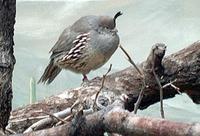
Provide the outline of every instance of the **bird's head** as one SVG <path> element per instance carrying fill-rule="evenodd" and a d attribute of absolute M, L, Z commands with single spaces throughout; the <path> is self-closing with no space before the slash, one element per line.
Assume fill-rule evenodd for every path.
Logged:
<path fill-rule="evenodd" d="M 116 20 L 121 14 L 122 16 L 122 11 L 121 13 L 120 11 L 116 13 L 114 17 L 105 16 L 101 16 L 100 18 L 100 22 L 99 26 L 104 28 L 112 30 L 115 29 L 116 25 Z"/>

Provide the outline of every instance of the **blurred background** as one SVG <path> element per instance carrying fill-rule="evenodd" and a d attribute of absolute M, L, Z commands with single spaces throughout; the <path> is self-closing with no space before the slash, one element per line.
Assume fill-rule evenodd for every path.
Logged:
<path fill-rule="evenodd" d="M 168 55 L 186 47 L 196 41 L 200 39 L 200 18 L 199 16 L 200 10 L 199 6 L 200 2 L 199 0 L 150 0 L 95 0 L 91 1 L 87 0 L 57 0 L 53 1 L 45 0 L 17 0 L 17 11 L 15 29 L 15 54 L 17 62 L 14 69 L 13 86 L 14 95 L 13 102 L 13 107 L 16 108 L 20 106 L 23 106 L 29 103 L 29 86 L 30 78 L 34 78 L 37 82 L 48 63 L 50 54 L 48 52 L 57 40 L 63 29 L 70 25 L 82 16 L 91 14 L 100 15 L 106 15 L 113 16 L 116 12 L 121 11 L 124 13 L 117 21 L 117 26 L 121 39 L 121 43 L 128 51 L 136 63 L 144 61 L 148 55 L 151 48 L 154 43 L 161 42 L 167 44 L 167 55 Z M 183 94 L 172 99 L 164 100 L 164 108 L 167 120 L 168 119 L 179 121 L 190 122 L 200 121 L 200 106 L 193 103 L 188 97 L 189 96 Z M 36 84 L 36 93 L 37 101 L 67 89 L 77 87 L 82 83 L 82 76 L 68 71 L 64 71 L 49 85 Z M 119 50 L 117 50 L 110 60 L 101 68 L 89 74 L 89 80 L 97 76 L 102 76 L 107 70 L 110 64 L 113 64 L 112 72 L 118 71 L 130 66 L 123 53 Z M 159 107 L 159 103 L 150 106 L 147 110 L 139 111 L 139 115 L 160 117 Z"/>

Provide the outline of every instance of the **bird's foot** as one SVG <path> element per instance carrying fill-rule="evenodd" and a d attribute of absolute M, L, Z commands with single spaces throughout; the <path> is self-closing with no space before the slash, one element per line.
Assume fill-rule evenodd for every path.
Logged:
<path fill-rule="evenodd" d="M 89 81 L 86 75 L 83 74 L 83 77 L 81 85 L 82 86 L 88 85 L 87 84 Z"/>
<path fill-rule="evenodd" d="M 86 75 L 84 74 L 83 73 L 83 77 L 82 81 L 84 82 L 88 82 L 89 81 Z"/>

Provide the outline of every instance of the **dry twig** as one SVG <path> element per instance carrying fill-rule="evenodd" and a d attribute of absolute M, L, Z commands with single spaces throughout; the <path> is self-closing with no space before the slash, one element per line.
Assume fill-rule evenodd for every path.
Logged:
<path fill-rule="evenodd" d="M 52 117 L 47 117 L 49 118 L 45 118 L 41 120 L 40 120 L 37 122 L 33 124 L 28 128 L 24 131 L 24 133 L 31 132 L 33 131 L 42 129 L 48 126 L 53 123 L 55 123 L 55 120 L 52 119 Z M 68 108 L 64 110 L 53 114 L 55 116 L 61 118 L 63 118 L 71 114 L 71 108 Z"/>
<path fill-rule="evenodd" d="M 143 80 L 143 84 L 137 100 L 135 104 L 134 105 L 134 114 L 137 114 L 137 111 L 141 102 L 144 92 L 144 90 L 146 87 L 146 80 L 144 75 L 142 71 L 141 73 L 141 71 L 134 62 L 130 56 L 124 48 L 120 45 L 119 46 L 120 48 L 124 53 L 127 57 L 129 62 L 133 65 L 138 72 L 142 78 Z"/>
<path fill-rule="evenodd" d="M 45 128 L 51 124 L 53 123 L 57 123 L 55 121 L 57 120 L 53 120 L 52 117 L 47 117 L 49 118 L 45 118 L 41 120 L 40 120 L 37 122 L 33 124 L 23 132 L 25 133 L 32 132 L 32 131 L 39 130 Z M 68 108 L 62 111 L 59 111 L 59 112 L 52 114 L 57 117 L 62 118 L 68 117 L 71 113 L 71 108 Z M 88 109 L 83 111 L 85 115 L 87 115 L 93 113 L 93 110 L 92 109 Z M 65 122 L 66 124 L 66 121 Z"/>
<path fill-rule="evenodd" d="M 68 116 L 62 120 L 66 121 L 70 121 L 68 120 L 72 119 L 73 115 L 70 115 Z M 56 126 L 58 126 L 64 123 L 61 121 L 60 120 L 57 124 L 56 122 Z"/>
<path fill-rule="evenodd" d="M 160 90 L 160 107 L 161 117 L 164 118 L 165 118 L 164 115 L 163 102 L 163 88 L 157 75 L 155 72 L 154 68 L 153 70 L 153 73 L 155 78 Z"/>
<path fill-rule="evenodd" d="M 43 113 L 50 116 L 50 117 L 54 118 L 63 123 L 68 123 L 66 121 L 58 117 L 53 114 L 43 111 L 41 112 Z"/>
<path fill-rule="evenodd" d="M 6 127 L 6 131 L 11 134 L 17 134 L 14 130 L 7 128 Z"/>
<path fill-rule="evenodd" d="M 81 103 L 80 100 L 81 99 L 77 99 L 73 104 L 70 109 L 71 113 L 73 113 L 73 109 L 78 105 Z"/>
<path fill-rule="evenodd" d="M 110 64 L 110 66 L 107 72 L 105 72 L 107 73 L 103 75 L 102 79 L 102 83 L 100 88 L 98 92 L 96 93 L 93 105 L 93 110 L 95 106 L 95 105 L 99 105 L 97 103 L 97 99 L 99 94 L 103 88 L 104 86 L 105 79 L 108 74 L 111 70 L 112 68 L 112 64 Z"/>
<path fill-rule="evenodd" d="M 140 92 L 137 100 L 135 104 L 134 105 L 134 114 L 137 114 L 137 111 L 141 102 L 144 92 L 145 87 L 146 89 L 146 83 L 145 78 L 144 76 L 143 83 L 143 84 Z"/>
<path fill-rule="evenodd" d="M 124 48 L 120 45 L 119 46 L 120 48 L 124 53 L 127 57 L 129 62 L 133 65 L 140 75 L 142 77 L 144 77 L 144 75 L 134 62 L 131 58 L 130 56 Z"/>
<path fill-rule="evenodd" d="M 152 66 L 152 71 L 158 85 L 160 90 L 160 107 L 161 117 L 164 118 L 165 118 L 164 115 L 163 102 L 163 88 L 161 84 L 158 76 L 155 71 L 155 62 L 154 64 L 155 54 L 153 49 L 153 53 Z"/>
<path fill-rule="evenodd" d="M 170 81 L 170 83 L 168 83 L 162 86 L 163 89 L 169 86 L 173 87 L 178 93 L 179 94 L 181 94 L 180 90 L 181 89 L 173 84 L 174 83 L 176 82 L 176 78 L 174 81 Z"/>

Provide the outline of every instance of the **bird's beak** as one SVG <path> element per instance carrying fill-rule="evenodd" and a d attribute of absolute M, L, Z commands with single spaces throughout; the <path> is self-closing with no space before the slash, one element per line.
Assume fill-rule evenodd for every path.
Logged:
<path fill-rule="evenodd" d="M 113 31 L 112 32 L 118 33 L 117 32 L 119 31 L 115 28 L 111 30 Z"/>

